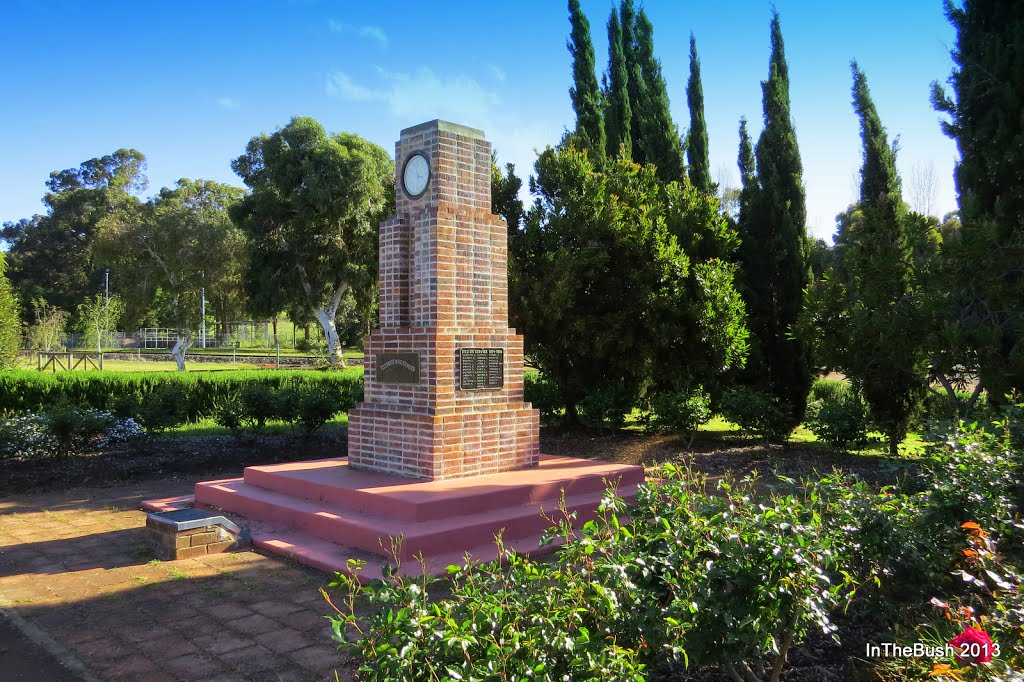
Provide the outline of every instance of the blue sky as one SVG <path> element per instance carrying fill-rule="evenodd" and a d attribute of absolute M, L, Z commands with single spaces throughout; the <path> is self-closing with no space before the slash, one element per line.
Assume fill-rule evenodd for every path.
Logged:
<path fill-rule="evenodd" d="M 0 28 L 0 156 L 0 222 L 40 213 L 47 174 L 124 147 L 134 147 L 147 155 L 151 194 L 185 176 L 241 184 L 229 167 L 252 135 L 275 130 L 296 115 L 311 115 L 332 131 L 352 130 L 392 152 L 401 128 L 438 117 L 483 129 L 503 162 L 514 162 L 521 177 L 531 171 L 536 149 L 555 143 L 575 122 L 568 95 L 571 75 L 566 4 L 559 0 L 525 0 L 507 3 L 316 0 L 153 3 L 8 0 Z M 790 68 L 792 105 L 805 172 L 809 230 L 826 239 L 834 230 L 834 216 L 853 200 L 860 157 L 859 127 L 851 106 L 849 60 L 858 59 L 889 135 L 899 134 L 905 197 L 910 201 L 913 176 L 933 168 L 936 187 L 933 213 L 940 215 L 956 207 L 952 178 L 956 146 L 942 134 L 928 98 L 931 80 L 947 81 L 952 64 L 948 52 L 955 38 L 939 0 L 862 0 L 856 3 L 777 0 Z M 738 118 L 747 116 L 754 140 L 762 127 L 760 82 L 768 72 L 770 3 L 757 0 L 733 2 L 650 0 L 643 3 L 654 25 L 655 49 L 667 80 L 674 118 L 682 131 L 687 127 L 688 34 L 695 33 L 701 60 L 713 177 L 735 185 Z M 581 0 L 591 23 L 599 70 L 607 63 L 606 23 L 611 0 Z"/>

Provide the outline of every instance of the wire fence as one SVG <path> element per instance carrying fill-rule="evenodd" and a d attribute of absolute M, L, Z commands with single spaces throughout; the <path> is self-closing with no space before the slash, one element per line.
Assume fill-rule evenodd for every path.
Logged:
<path fill-rule="evenodd" d="M 305 335 L 300 333 L 297 339 L 295 327 L 291 327 L 284 333 L 274 334 L 272 322 L 266 321 L 241 321 L 215 324 L 205 335 L 192 334 L 192 348 L 293 348 L 304 343 Z M 171 350 L 180 336 L 174 328 L 148 327 L 129 333 L 121 331 L 106 334 L 99 344 L 103 350 Z M 97 351 L 96 338 L 80 333 L 72 333 L 59 336 L 59 349 L 70 350 Z M 322 336 L 318 327 L 313 326 L 310 342 L 319 342 Z M 26 339 L 25 348 L 30 347 Z"/>

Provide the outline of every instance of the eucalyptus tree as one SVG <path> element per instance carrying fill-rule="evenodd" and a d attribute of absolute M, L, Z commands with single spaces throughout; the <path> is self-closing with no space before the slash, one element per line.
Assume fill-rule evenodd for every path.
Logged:
<path fill-rule="evenodd" d="M 245 280 L 246 289 L 267 308 L 314 315 L 322 327 L 330 361 L 343 363 L 335 318 L 346 297 L 352 297 L 357 308 L 371 303 L 375 294 L 379 222 L 393 211 L 394 164 L 384 149 L 352 133 L 330 134 L 313 118 L 297 117 L 275 133 L 257 135 L 249 141 L 245 153 L 233 161 L 232 167 L 250 190 L 230 214 L 247 236 L 253 256 Z"/>

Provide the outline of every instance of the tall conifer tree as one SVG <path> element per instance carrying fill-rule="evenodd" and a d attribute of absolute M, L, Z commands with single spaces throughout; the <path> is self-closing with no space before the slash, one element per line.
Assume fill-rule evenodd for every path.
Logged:
<path fill-rule="evenodd" d="M 585 146 L 597 162 L 604 158 L 607 143 L 602 114 L 602 102 L 595 71 L 595 56 L 590 34 L 590 24 L 580 6 L 579 0 L 569 0 L 568 4 L 570 16 L 571 36 L 567 46 L 573 59 L 573 85 L 570 89 L 571 100 L 577 118 L 576 135 L 580 143 Z"/>
<path fill-rule="evenodd" d="M 704 114 L 704 105 L 699 58 L 697 54 L 695 39 L 691 32 L 690 39 L 690 72 L 687 89 L 690 123 L 687 145 L 688 174 L 692 185 L 701 192 L 707 194 L 714 194 L 716 190 L 711 180 L 707 127 Z"/>
<path fill-rule="evenodd" d="M 840 322 L 845 340 L 837 363 L 867 399 L 874 421 L 889 439 L 890 453 L 894 455 L 926 390 L 927 361 L 921 342 L 922 311 L 921 300 L 915 289 L 913 266 L 913 241 L 896 165 L 896 151 L 889 141 L 869 92 L 865 75 L 853 61 L 853 104 L 860 121 L 863 150 L 859 212 L 848 228 L 842 253 L 842 271 L 845 286 L 844 309 Z"/>
<path fill-rule="evenodd" d="M 640 143 L 642 136 L 640 122 L 646 97 L 642 92 L 646 85 L 641 74 L 638 56 L 636 29 L 636 13 L 632 0 L 622 0 L 619 9 L 619 21 L 621 28 L 621 41 L 624 65 L 627 74 L 626 87 L 630 106 L 631 116 L 628 132 L 631 142 L 633 162 L 642 163 L 647 161 L 643 147 Z"/>
<path fill-rule="evenodd" d="M 634 137 L 634 150 L 638 145 L 643 151 L 643 160 L 656 166 L 658 178 L 665 182 L 681 180 L 684 172 L 683 151 L 678 130 L 671 117 L 667 87 L 662 73 L 660 61 L 654 56 L 653 41 L 653 26 L 642 8 L 635 17 L 635 55 L 640 86 L 638 92 L 640 107 L 633 109 L 634 117 L 638 122 L 640 138 Z"/>
<path fill-rule="evenodd" d="M 757 178 L 756 177 L 756 165 L 751 138 L 747 129 L 747 121 L 745 117 L 741 117 L 739 128 L 739 136 L 740 140 L 739 144 L 738 163 L 743 191 L 752 191 L 756 189 Z"/>
<path fill-rule="evenodd" d="M 626 158 L 632 158 L 632 138 L 631 133 L 632 115 L 628 91 L 629 76 L 623 49 L 623 36 L 617 12 L 613 8 L 608 23 L 609 57 L 608 90 L 606 96 L 608 103 L 605 115 L 605 125 L 608 157 L 617 158 L 621 149 Z"/>
<path fill-rule="evenodd" d="M 778 14 L 774 12 L 771 23 L 771 54 L 768 79 L 762 83 L 764 116 L 764 127 L 755 149 L 757 186 L 740 222 L 741 247 L 739 253 L 752 340 L 748 374 L 749 384 L 776 396 L 783 415 L 777 429 L 781 432 L 793 428 L 802 421 L 812 380 L 809 352 L 805 345 L 793 332 L 802 308 L 803 292 L 809 281 L 809 259 L 805 225 L 806 213 L 801 161 L 790 110 L 788 70 Z"/>
<path fill-rule="evenodd" d="M 1019 265 L 1024 258 L 1024 84 L 1024 13 L 1018 0 L 965 0 L 960 8 L 947 0 L 945 10 L 958 35 L 952 55 L 955 65 L 950 81 L 953 93 L 952 99 L 934 82 L 932 100 L 937 110 L 948 113 L 952 119 L 942 125 L 945 132 L 956 141 L 961 156 L 954 172 L 962 222 L 960 252 L 946 260 L 959 266 L 950 279 L 952 299 L 946 306 L 953 311 L 951 323 L 978 355 L 981 379 L 990 399 L 997 401 L 1012 390 L 1024 393 L 1024 273 Z"/>

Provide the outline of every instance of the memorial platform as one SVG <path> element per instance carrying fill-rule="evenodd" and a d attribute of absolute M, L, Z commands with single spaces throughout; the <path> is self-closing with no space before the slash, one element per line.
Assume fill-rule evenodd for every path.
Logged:
<path fill-rule="evenodd" d="M 422 555 L 430 572 L 440 575 L 450 563 L 462 564 L 467 552 L 474 560 L 491 561 L 498 555 L 493 536 L 500 532 L 506 545 L 524 553 L 538 553 L 540 536 L 552 523 L 541 514 L 558 519 L 563 492 L 565 510 L 577 513 L 577 524 L 593 517 L 609 485 L 615 485 L 619 497 L 631 498 L 643 479 L 643 467 L 563 457 L 542 456 L 536 468 L 445 480 L 411 479 L 353 469 L 344 458 L 248 467 L 242 477 L 196 484 L 194 506 L 217 509 L 244 517 L 254 545 L 325 571 L 345 571 L 349 557 L 367 561 L 364 578 L 379 577 L 393 538 L 402 538 L 397 557 L 407 573 L 416 574 L 422 569 L 416 559 Z"/>

